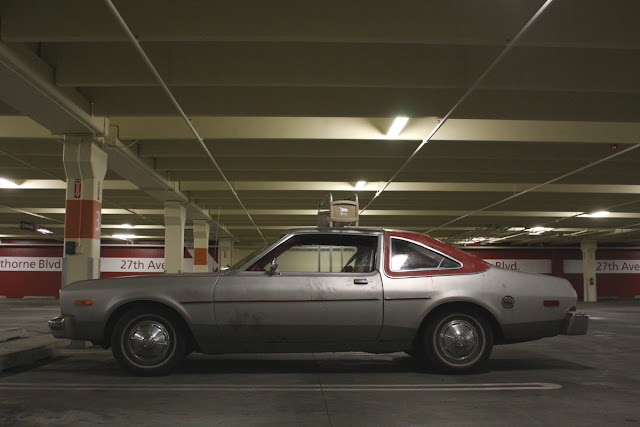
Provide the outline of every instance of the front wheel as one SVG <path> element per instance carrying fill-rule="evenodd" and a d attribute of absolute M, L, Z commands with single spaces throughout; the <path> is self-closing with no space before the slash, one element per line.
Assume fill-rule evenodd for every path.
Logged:
<path fill-rule="evenodd" d="M 186 355 L 186 334 L 180 320 L 171 312 L 161 310 L 140 308 L 128 311 L 118 321 L 115 326 L 112 337 L 112 353 L 121 366 L 137 374 L 150 376 L 168 374 Z"/>
<path fill-rule="evenodd" d="M 493 345 L 493 336 L 491 328 L 486 319 L 481 315 L 462 312 L 444 312 L 429 320 L 423 333 L 422 340 L 425 355 L 428 361 L 436 367 L 446 371 L 461 372 L 481 366 L 490 356 Z"/>

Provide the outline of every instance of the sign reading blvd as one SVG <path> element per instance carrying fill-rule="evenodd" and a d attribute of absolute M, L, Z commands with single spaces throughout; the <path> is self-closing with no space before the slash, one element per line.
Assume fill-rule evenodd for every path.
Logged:
<path fill-rule="evenodd" d="M 548 274 L 552 274 L 552 261 L 549 259 L 483 259 L 497 267 L 507 269 L 528 272 L 533 273 Z"/>

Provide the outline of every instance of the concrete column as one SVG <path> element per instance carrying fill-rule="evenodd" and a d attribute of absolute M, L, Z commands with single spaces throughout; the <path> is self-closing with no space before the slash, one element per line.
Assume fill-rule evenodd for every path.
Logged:
<path fill-rule="evenodd" d="M 62 287 L 79 280 L 99 278 L 102 192 L 103 182 L 107 166 L 107 154 L 90 137 L 66 136 L 63 151 L 63 161 L 67 179 L 65 211 L 64 237 L 65 245 L 62 280 Z"/>
<path fill-rule="evenodd" d="M 194 220 L 193 223 L 194 251 L 194 261 L 193 272 L 209 272 L 208 258 L 210 225 L 206 220 Z"/>
<path fill-rule="evenodd" d="M 184 233 L 186 218 L 186 208 L 179 202 L 170 201 L 165 203 L 164 209 L 165 227 L 165 273 L 179 273 L 183 272 L 184 249 Z"/>
<path fill-rule="evenodd" d="M 226 238 L 222 238 L 218 240 L 218 264 L 219 268 L 221 268 L 232 265 L 232 259 L 233 243 L 232 239 Z"/>
<path fill-rule="evenodd" d="M 583 256 L 583 275 L 584 297 L 584 301 L 591 302 L 597 302 L 597 287 L 596 274 L 597 266 L 595 253 L 597 248 L 597 242 L 593 240 L 583 240 L 580 244 Z"/>

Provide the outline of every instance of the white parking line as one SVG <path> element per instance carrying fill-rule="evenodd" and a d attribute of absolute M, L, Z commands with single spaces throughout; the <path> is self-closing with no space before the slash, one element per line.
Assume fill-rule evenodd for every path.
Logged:
<path fill-rule="evenodd" d="M 307 391 L 318 392 L 322 391 L 327 392 L 396 392 L 400 391 L 404 392 L 489 391 L 538 390 L 553 390 L 562 388 L 560 384 L 548 383 L 492 383 L 470 384 L 339 384 L 307 385 L 285 384 L 276 385 L 248 384 L 244 385 L 230 384 L 175 384 L 171 385 L 149 384 L 86 384 L 82 383 L 72 384 L 16 383 L 0 383 L 0 390 L 57 391 L 155 391 L 170 392 L 181 391 L 242 392 L 256 392 L 271 391 L 294 392 Z"/>

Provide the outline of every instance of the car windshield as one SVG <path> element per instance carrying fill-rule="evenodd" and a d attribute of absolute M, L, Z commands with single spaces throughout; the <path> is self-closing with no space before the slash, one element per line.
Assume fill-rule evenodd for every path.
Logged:
<path fill-rule="evenodd" d="M 270 246 L 282 237 L 283 236 L 279 236 L 279 237 L 273 240 L 259 248 L 253 251 L 231 266 L 228 268 L 231 270 L 237 270 L 241 267 L 252 258 L 259 254 L 261 252 L 269 246 Z"/>

